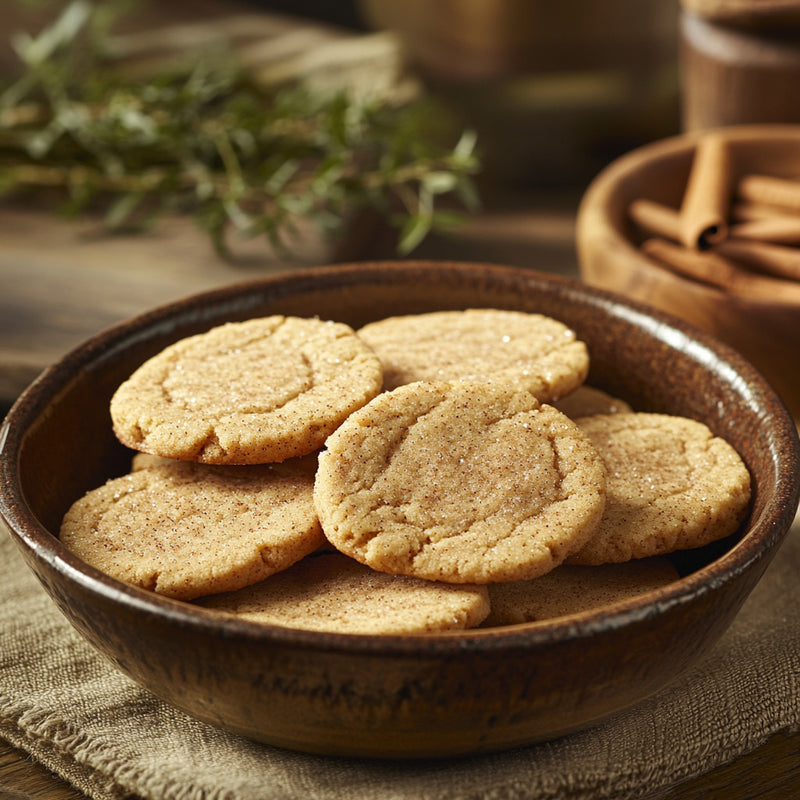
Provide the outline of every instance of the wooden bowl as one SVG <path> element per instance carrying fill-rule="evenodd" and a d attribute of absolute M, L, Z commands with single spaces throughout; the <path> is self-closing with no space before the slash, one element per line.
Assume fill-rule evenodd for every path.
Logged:
<path fill-rule="evenodd" d="M 576 242 L 581 277 L 590 285 L 608 289 L 683 318 L 732 346 L 761 370 L 795 416 L 800 418 L 800 377 L 795 356 L 800 349 L 800 303 L 776 293 L 774 300 L 739 297 L 671 272 L 645 256 L 637 249 L 641 239 L 628 219 L 628 207 L 634 199 L 645 198 L 679 208 L 698 139 L 704 134 L 696 132 L 663 139 L 639 148 L 612 162 L 591 182 L 581 201 L 576 222 Z M 736 173 L 756 172 L 800 178 L 800 126 L 787 125 L 736 126 L 727 129 Z"/>
<path fill-rule="evenodd" d="M 787 533 L 797 507 L 800 446 L 792 420 L 762 377 L 738 354 L 688 325 L 574 280 L 545 276 L 525 269 L 451 263 L 403 262 L 337 266 L 287 273 L 194 296 L 157 309 L 101 333 L 70 353 L 30 386 L 9 413 L 0 432 L 0 510 L 31 569 L 75 628 L 116 666 L 160 698 L 202 720 L 262 742 L 303 751 L 351 756 L 420 757 L 460 755 L 508 748 L 551 738 L 589 725 L 658 691 L 707 651 L 725 631 Z M 107 405 L 114 389 L 142 361 L 175 340 L 226 321 L 274 313 L 317 315 L 358 325 L 391 314 L 472 307 L 520 309 L 548 314 L 572 326 L 592 350 L 591 383 L 627 399 L 638 409 L 675 413 L 701 419 L 740 451 L 753 476 L 753 509 L 740 532 L 717 544 L 676 558 L 683 577 L 669 586 L 614 607 L 557 621 L 439 635 L 371 636 L 301 631 L 215 617 L 202 609 L 117 582 L 76 559 L 56 538 L 62 514 L 85 491 L 129 469 L 130 454 L 112 435 Z"/>

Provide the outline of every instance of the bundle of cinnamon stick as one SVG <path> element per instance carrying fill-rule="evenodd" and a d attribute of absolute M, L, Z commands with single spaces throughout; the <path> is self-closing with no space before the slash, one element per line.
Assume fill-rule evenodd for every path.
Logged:
<path fill-rule="evenodd" d="M 769 300 L 800 300 L 800 178 L 743 173 L 735 165 L 729 141 L 721 131 L 706 133 L 698 141 L 680 207 L 675 208 L 644 198 L 632 201 L 628 214 L 643 236 L 641 251 L 651 259 L 679 274 L 719 288 L 733 295 Z"/>

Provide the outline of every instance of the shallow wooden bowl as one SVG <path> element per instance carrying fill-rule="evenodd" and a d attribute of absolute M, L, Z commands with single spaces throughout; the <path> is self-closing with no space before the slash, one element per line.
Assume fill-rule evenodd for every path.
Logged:
<path fill-rule="evenodd" d="M 773 301 L 738 297 L 673 273 L 640 253 L 638 234 L 627 218 L 627 210 L 632 200 L 646 198 L 679 208 L 700 133 L 688 133 L 641 146 L 611 163 L 591 182 L 580 203 L 576 225 L 576 242 L 581 277 L 590 285 L 608 289 L 682 317 L 734 347 L 762 371 L 796 417 L 800 418 L 800 372 L 797 368 L 797 354 L 800 350 L 800 308 L 794 283 L 793 299 L 777 293 Z M 734 126 L 726 131 L 732 145 L 733 159 L 737 173 L 755 172 L 800 178 L 800 125 Z"/>
<path fill-rule="evenodd" d="M 502 749 L 546 739 L 589 725 L 658 691 L 704 654 L 725 631 L 787 533 L 797 507 L 800 446 L 792 420 L 761 376 L 729 348 L 682 323 L 578 282 L 514 268 L 449 263 L 409 262 L 331 267 L 292 272 L 191 297 L 147 313 L 91 338 L 42 375 L 13 406 L 0 432 L 0 510 L 32 570 L 74 627 L 116 666 L 166 702 L 212 724 L 270 744 L 316 753 L 387 757 L 447 756 Z M 172 341 L 225 321 L 275 313 L 321 316 L 359 325 L 386 315 L 472 306 L 498 307 L 547 313 L 571 325 L 591 348 L 591 383 L 627 399 L 638 409 L 670 412 L 701 419 L 740 450 L 753 476 L 753 510 L 740 532 L 717 545 L 676 558 L 684 577 L 671 585 L 615 607 L 558 621 L 453 634 L 380 637 L 298 631 L 214 617 L 202 609 L 119 583 L 87 566 L 64 549 L 56 537 L 62 514 L 83 492 L 128 469 L 131 454 L 113 439 L 107 407 L 113 390 L 142 361 Z"/>

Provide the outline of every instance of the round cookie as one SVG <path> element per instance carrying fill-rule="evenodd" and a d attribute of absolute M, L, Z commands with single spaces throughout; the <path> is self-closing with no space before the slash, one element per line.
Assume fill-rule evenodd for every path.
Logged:
<path fill-rule="evenodd" d="M 584 566 L 565 564 L 534 580 L 519 582 L 492 584 L 489 588 L 491 611 L 483 623 L 484 627 L 511 625 L 552 619 L 591 610 L 604 608 L 676 581 L 680 576 L 673 564 L 664 556 L 615 564 Z"/>
<path fill-rule="evenodd" d="M 451 382 L 416 382 L 382 394 L 354 414 L 329 438 L 319 460 L 314 492 L 315 503 L 326 537 L 338 550 L 377 570 L 454 583 L 484 583 L 529 579 L 549 571 L 588 540 L 597 528 L 605 504 L 605 470 L 601 459 L 576 424 L 550 406 L 540 404 L 532 394 L 493 383 Z"/>
<path fill-rule="evenodd" d="M 60 537 L 65 546 L 79 557 L 114 578 L 174 598 L 186 600 L 205 595 L 237 589 L 260 580 L 295 563 L 325 542 L 313 506 L 313 472 L 305 458 L 272 465 L 218 467 L 187 462 L 178 462 L 139 469 L 88 492 L 71 506 L 61 524 Z"/>
<path fill-rule="evenodd" d="M 260 583 L 232 593 L 202 599 L 197 602 L 205 607 L 227 612 L 248 620 L 302 629 L 364 634 L 413 634 L 460 630 L 477 626 L 489 612 L 488 592 L 486 586 L 468 585 L 457 586 L 377 572 L 339 553 L 310 556 L 286 570 Z"/>
<path fill-rule="evenodd" d="M 115 392 L 110 407 L 114 431 L 120 442 L 138 451 L 165 457 L 216 464 L 250 464 L 280 461 L 316 451 L 342 420 L 382 389 L 381 363 L 350 327 L 341 323 L 293 317 L 273 316 L 226 324 L 176 342 L 140 366 Z"/>
<path fill-rule="evenodd" d="M 743 461 L 731 445 L 716 436 L 703 423 L 677 416 L 647 413 L 624 413 L 580 418 L 577 422 L 605 461 L 608 475 L 606 510 L 598 532 L 581 550 L 570 557 L 570 563 L 591 564 L 619 562 L 702 546 L 735 532 L 746 516 L 750 498 L 750 475 Z"/>
<path fill-rule="evenodd" d="M 584 384 L 569 394 L 550 402 L 553 406 L 572 419 L 580 417 L 601 414 L 608 414 L 625 412 L 629 413 L 633 410 L 627 402 L 613 396 L 602 390 Z"/>
<path fill-rule="evenodd" d="M 387 318 L 364 326 L 356 333 L 376 352 L 383 366 L 385 390 L 416 381 L 436 382 L 457 379 L 480 380 L 490 379 L 530 391 L 542 402 L 566 394 L 579 386 L 586 379 L 590 359 L 585 344 L 577 339 L 575 333 L 561 322 L 539 314 L 493 309 L 469 309 L 462 311 L 445 311 Z"/>

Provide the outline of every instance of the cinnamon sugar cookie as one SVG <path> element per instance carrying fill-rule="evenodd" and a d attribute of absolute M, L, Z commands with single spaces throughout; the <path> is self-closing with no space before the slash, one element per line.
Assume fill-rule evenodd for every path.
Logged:
<path fill-rule="evenodd" d="M 735 532 L 745 517 L 750 499 L 750 476 L 745 464 L 731 445 L 713 434 L 705 424 L 678 416 L 644 413 L 587 416 L 576 421 L 605 461 L 608 477 L 606 509 L 597 534 L 568 561 L 578 564 L 601 564 L 668 553 L 675 550 L 700 547 Z"/>
<path fill-rule="evenodd" d="M 586 566 L 563 564 L 543 576 L 530 581 L 496 584 L 489 586 L 491 612 L 484 621 L 483 626 L 499 626 L 547 620 L 595 609 L 604 608 L 679 580 L 679 572 L 665 556 L 613 564 Z"/>
<path fill-rule="evenodd" d="M 436 383 L 416 382 L 380 395 L 350 417 L 327 441 L 327 449 L 320 455 L 314 493 L 317 511 L 327 539 L 340 551 L 380 571 L 456 583 L 485 583 L 529 579 L 548 571 L 589 540 L 596 529 L 605 506 L 605 473 L 602 461 L 580 429 L 564 415 L 524 391 L 492 383 L 452 382 Z"/>
<path fill-rule="evenodd" d="M 243 619 L 301 629 L 368 634 L 414 634 L 466 629 L 478 625 L 489 612 L 488 592 L 486 586 L 452 585 L 377 572 L 339 553 L 310 556 L 286 570 L 248 588 L 198 601 L 202 606 L 234 614 Z"/>
<path fill-rule="evenodd" d="M 247 586 L 291 565 L 325 542 L 313 507 L 313 473 L 304 459 L 273 465 L 215 467 L 183 461 L 143 468 L 112 480 L 86 494 L 72 505 L 62 521 L 60 537 L 65 546 L 85 561 L 116 579 L 171 597 L 185 600 Z"/>
<path fill-rule="evenodd" d="M 162 466 L 166 464 L 175 463 L 176 460 L 146 453 L 136 452 L 131 460 L 131 471 L 136 471 L 157 466 Z"/>
<path fill-rule="evenodd" d="M 275 316 L 229 323 L 174 343 L 142 365 L 118 389 L 110 402 L 114 431 L 120 441 L 133 449 L 166 457 L 217 464 L 252 464 L 278 461 L 316 451 L 341 421 L 381 390 L 382 376 L 380 361 L 346 324 L 295 317 Z"/>
<path fill-rule="evenodd" d="M 457 379 L 481 380 L 490 379 L 531 391 L 541 402 L 569 393 L 583 382 L 588 370 L 589 360 L 587 348 L 566 325 L 549 317 L 537 314 L 495 309 L 470 309 L 462 311 L 445 311 L 388 318 L 364 326 L 356 333 L 378 354 L 384 369 L 384 387 L 388 390 L 416 381 L 443 381 Z"/>
<path fill-rule="evenodd" d="M 318 452 L 280 462 L 274 462 L 273 466 L 276 473 L 285 472 L 291 472 L 304 473 L 313 480 L 316 471 Z M 136 471 L 153 467 L 177 463 L 182 463 L 178 460 L 145 453 L 136 452 L 131 459 L 131 471 Z"/>

